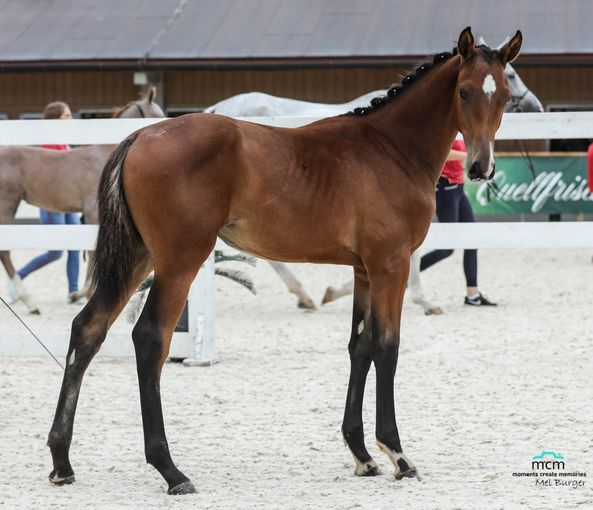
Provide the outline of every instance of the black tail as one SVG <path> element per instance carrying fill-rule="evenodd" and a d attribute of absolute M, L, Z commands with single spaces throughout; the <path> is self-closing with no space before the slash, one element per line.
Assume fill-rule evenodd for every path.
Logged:
<path fill-rule="evenodd" d="M 134 264 L 134 257 L 138 247 L 142 242 L 127 206 L 122 184 L 122 169 L 127 152 L 136 139 L 137 134 L 133 134 L 122 142 L 111 155 L 104 168 L 100 182 L 98 193 L 99 230 L 95 254 L 95 261 L 92 280 L 94 289 L 100 289 L 106 298 L 113 302 L 119 301 L 128 291 L 129 280 Z"/>

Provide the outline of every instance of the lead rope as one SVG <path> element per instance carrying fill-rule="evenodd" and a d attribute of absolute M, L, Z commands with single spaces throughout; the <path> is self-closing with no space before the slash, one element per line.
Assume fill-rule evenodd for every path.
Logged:
<path fill-rule="evenodd" d="M 522 158 L 523 158 L 534 180 L 536 178 L 537 172 L 534 165 L 526 145 L 525 140 L 515 140 L 515 144 L 518 148 Z M 520 102 L 524 98 L 528 91 L 527 89 L 519 98 L 512 96 L 512 112 L 515 113 L 523 111 L 520 106 Z"/>
<path fill-rule="evenodd" d="M 537 172 L 526 145 L 524 140 L 515 140 L 516 144 L 519 148 L 519 151 L 527 166 L 531 174 L 533 179 L 535 179 L 537 175 Z"/>
<path fill-rule="evenodd" d="M 31 334 L 37 341 L 62 369 L 63 370 L 65 369 L 62 365 L 54 355 L 38 337 L 28 326 L 12 308 L 0 295 L 0 299 L 4 304 L 20 322 Z"/>

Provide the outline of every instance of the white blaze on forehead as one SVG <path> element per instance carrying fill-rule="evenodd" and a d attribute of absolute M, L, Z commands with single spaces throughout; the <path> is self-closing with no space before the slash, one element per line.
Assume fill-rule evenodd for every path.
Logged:
<path fill-rule="evenodd" d="M 488 74 L 485 78 L 483 84 L 483 88 L 482 86 L 483 91 L 487 96 L 489 100 L 490 100 L 493 94 L 495 93 L 496 89 L 496 84 L 494 79 L 492 75 Z"/>

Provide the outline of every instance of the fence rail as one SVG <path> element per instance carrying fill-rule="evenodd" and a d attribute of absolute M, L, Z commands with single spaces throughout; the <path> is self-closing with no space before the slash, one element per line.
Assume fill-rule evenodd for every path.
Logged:
<path fill-rule="evenodd" d="M 593 247 L 593 222 L 547 223 L 531 223 L 518 223 L 432 224 L 424 246 L 428 248 L 500 248 Z M 96 119 L 92 120 L 52 121 L 0 121 L 0 145 L 79 144 L 117 144 L 133 131 L 164 119 Z M 190 332 L 178 340 L 174 338 L 171 351 L 175 357 L 196 357 L 203 363 L 210 363 L 216 356 L 213 327 L 215 318 L 214 305 L 213 263 L 211 257 L 192 286 L 189 299 L 189 320 Z M 560 113 L 537 113 L 505 114 L 496 139 L 593 138 L 593 112 L 564 112 Z M 98 227 L 90 225 L 77 226 L 1 225 L 0 230 L 0 250 L 29 249 L 94 249 Z M 0 355 L 37 355 L 36 347 L 23 333 L 16 333 L 12 342 L 3 342 L 0 346 Z M 284 127 L 297 127 L 320 119 L 289 117 L 257 117 L 243 119 L 253 122 Z M 131 343 L 109 342 L 109 337 L 101 353 L 109 355 L 132 355 Z M 58 354 L 62 355 L 67 346 L 67 331 L 48 340 Z"/>
<path fill-rule="evenodd" d="M 593 222 L 480 222 L 478 223 L 433 223 L 423 245 L 424 249 L 449 249 L 466 248 L 470 249 L 499 248 L 576 248 L 593 247 Z M 98 229 L 97 225 L 0 225 L 0 250 L 17 250 L 41 249 L 64 250 L 94 250 Z M 228 249 L 227 245 L 218 239 L 216 249 Z"/>
<path fill-rule="evenodd" d="M 92 119 L 64 121 L 54 120 L 12 120 L 0 121 L 0 145 L 26 145 L 59 144 L 67 143 L 80 145 L 89 144 L 117 144 L 131 133 L 141 128 L 164 120 L 163 119 Z M 593 138 L 593 112 L 550 112 L 546 113 L 511 113 L 505 114 L 496 136 L 498 140 L 524 139 Z M 280 117 L 259 117 L 239 118 L 246 121 L 282 127 L 298 127 L 322 119 L 318 117 Z"/>

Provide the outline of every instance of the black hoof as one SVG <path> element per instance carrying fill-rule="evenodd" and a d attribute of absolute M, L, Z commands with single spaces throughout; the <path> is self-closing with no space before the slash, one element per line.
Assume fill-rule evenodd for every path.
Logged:
<path fill-rule="evenodd" d="M 53 484 L 58 486 L 67 485 L 71 484 L 75 482 L 75 478 L 74 474 L 63 476 L 58 475 L 55 470 L 50 473 L 49 477 L 49 481 Z"/>
<path fill-rule="evenodd" d="M 417 478 L 418 480 L 422 480 L 421 479 L 418 473 L 417 469 L 410 469 L 406 471 L 400 471 L 394 475 L 397 480 L 401 480 L 403 478 Z"/>
<path fill-rule="evenodd" d="M 316 306 L 313 301 L 309 298 L 304 298 L 306 299 L 300 299 L 298 302 L 298 308 L 308 310 L 316 310 Z"/>
<path fill-rule="evenodd" d="M 374 466 L 369 468 L 368 469 L 360 475 L 366 477 L 377 476 L 381 475 L 381 472 L 378 466 Z"/>
<path fill-rule="evenodd" d="M 169 495 L 182 495 L 196 493 L 196 491 L 191 481 L 187 481 L 182 483 L 176 486 L 169 489 L 168 492 Z"/>
<path fill-rule="evenodd" d="M 355 470 L 355 475 L 357 476 L 368 477 L 381 475 L 381 471 L 375 461 L 371 459 L 371 460 L 364 463 L 357 464 L 357 468 Z"/>

